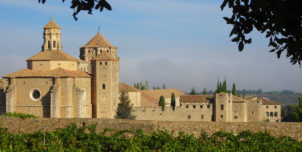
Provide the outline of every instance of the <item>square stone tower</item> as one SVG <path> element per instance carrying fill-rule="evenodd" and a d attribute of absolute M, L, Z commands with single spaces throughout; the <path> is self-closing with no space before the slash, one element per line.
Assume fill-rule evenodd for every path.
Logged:
<path fill-rule="evenodd" d="M 92 118 L 114 118 L 119 100 L 119 94 L 118 89 L 120 72 L 119 74 L 119 58 L 117 55 L 117 47 L 112 46 L 102 35 L 98 32 L 86 45 L 80 48 L 80 58 L 88 63 L 88 72 L 91 73 L 91 82 L 92 114 Z"/>

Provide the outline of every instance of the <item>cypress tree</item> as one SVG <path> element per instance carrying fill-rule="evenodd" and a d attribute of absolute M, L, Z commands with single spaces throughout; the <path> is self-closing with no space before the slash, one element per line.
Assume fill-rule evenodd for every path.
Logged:
<path fill-rule="evenodd" d="M 220 86 L 219 79 L 217 81 L 217 87 L 215 92 L 218 93 L 219 93 Z"/>
<path fill-rule="evenodd" d="M 119 96 L 120 102 L 118 105 L 118 106 L 115 118 L 120 119 L 133 119 L 136 117 L 132 115 L 131 116 L 132 106 L 130 105 L 130 101 L 126 91 L 122 90 L 120 93 L 120 98 Z"/>
<path fill-rule="evenodd" d="M 228 93 L 227 92 L 227 87 L 226 80 L 223 81 L 222 92 Z"/>
<path fill-rule="evenodd" d="M 165 104 L 165 100 L 164 96 L 160 96 L 159 105 L 160 106 L 162 107 L 162 111 L 164 111 Z"/>
<path fill-rule="evenodd" d="M 190 95 L 196 95 L 197 93 L 194 87 L 191 89 Z"/>
<path fill-rule="evenodd" d="M 233 82 L 232 93 L 232 94 L 236 96 L 237 94 L 236 88 L 236 84 L 234 83 Z"/>
<path fill-rule="evenodd" d="M 174 112 L 176 104 L 175 98 L 175 94 L 173 93 L 172 93 L 171 98 L 171 108 L 172 106 Z"/>
<path fill-rule="evenodd" d="M 205 89 L 204 87 L 203 94 L 204 95 L 208 94 L 207 93 L 206 87 Z"/>

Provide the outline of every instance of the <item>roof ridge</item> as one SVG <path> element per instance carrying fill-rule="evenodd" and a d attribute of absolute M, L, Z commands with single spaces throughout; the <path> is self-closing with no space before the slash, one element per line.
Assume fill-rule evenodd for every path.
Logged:
<path fill-rule="evenodd" d="M 106 39 L 103 35 L 100 34 L 100 32 L 97 32 L 97 34 L 85 44 L 85 47 L 113 47 L 109 41 L 107 40 Z"/>

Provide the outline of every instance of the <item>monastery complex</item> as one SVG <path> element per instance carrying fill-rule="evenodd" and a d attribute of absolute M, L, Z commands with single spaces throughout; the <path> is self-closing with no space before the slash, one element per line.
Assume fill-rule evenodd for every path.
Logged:
<path fill-rule="evenodd" d="M 255 97 L 245 98 L 241 98 L 228 93 L 218 93 L 214 95 L 187 95 L 177 89 L 142 90 L 138 90 L 124 83 L 120 83 L 120 59 L 117 53 L 117 48 L 107 41 L 99 32 L 85 45 L 80 48 L 80 58 L 74 58 L 63 51 L 61 41 L 61 28 L 52 18 L 44 28 L 43 38 L 44 42 L 40 52 L 27 59 L 27 68 L 5 75 L 0 81 L 0 113 L 16 112 L 19 113 L 29 113 L 39 117 L 52 118 L 95 118 L 114 119 L 119 101 L 120 90 L 124 90 L 127 92 L 133 108 L 132 114 L 139 120 L 187 121 L 207 121 L 230 122 L 260 122 L 264 121 L 277 122 L 281 121 L 281 104 L 267 99 Z M 166 106 L 164 112 L 158 105 L 160 96 L 165 96 Z M 176 108 L 170 106 L 172 92 L 175 94 L 176 102 Z"/>

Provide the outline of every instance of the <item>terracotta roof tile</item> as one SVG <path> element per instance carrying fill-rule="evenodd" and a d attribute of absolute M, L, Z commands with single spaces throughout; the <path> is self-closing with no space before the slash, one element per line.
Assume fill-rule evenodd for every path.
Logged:
<path fill-rule="evenodd" d="M 53 70 L 41 71 L 28 69 L 24 69 L 4 76 L 2 77 L 85 77 L 89 78 L 90 76 L 86 73 L 82 71 L 78 70 L 74 71 L 67 70 L 62 68 L 58 68 Z"/>
<path fill-rule="evenodd" d="M 246 102 L 246 100 L 241 98 L 237 96 L 232 95 L 234 96 L 232 96 L 232 101 L 235 102 Z"/>
<path fill-rule="evenodd" d="M 174 93 L 176 98 L 180 97 L 181 95 L 185 95 L 184 93 L 179 90 L 174 88 L 175 89 L 167 89 L 151 90 L 141 90 L 141 105 L 144 106 L 158 106 L 158 103 L 160 96 L 164 96 L 166 98 L 171 98 L 171 94 Z"/>
<path fill-rule="evenodd" d="M 26 60 L 29 61 L 81 61 L 81 60 L 71 56 L 66 53 L 62 51 L 42 51 L 38 53 Z"/>
<path fill-rule="evenodd" d="M 180 102 L 211 102 L 214 98 L 214 96 L 212 95 L 183 95 L 181 96 L 180 97 Z"/>
<path fill-rule="evenodd" d="M 52 17 L 51 19 L 48 23 L 48 24 L 44 26 L 44 29 L 54 28 L 55 29 L 60 29 L 60 26 L 56 23 L 55 22 Z"/>
<path fill-rule="evenodd" d="M 262 105 L 282 105 L 279 103 L 268 99 L 262 98 Z"/>
<path fill-rule="evenodd" d="M 105 48 L 114 47 L 110 44 L 111 43 L 107 41 L 100 33 L 99 31 L 85 46 L 86 47 L 101 47 Z"/>
<path fill-rule="evenodd" d="M 119 91 L 122 91 L 123 90 L 127 92 L 140 92 L 140 91 L 133 87 L 128 85 L 129 84 L 124 83 L 120 83 L 119 86 Z"/>

